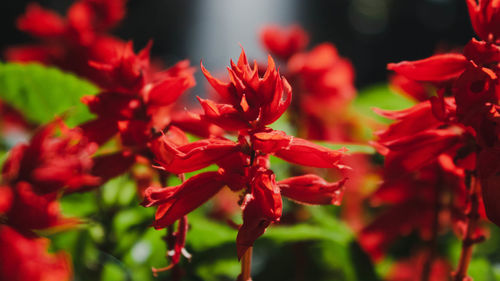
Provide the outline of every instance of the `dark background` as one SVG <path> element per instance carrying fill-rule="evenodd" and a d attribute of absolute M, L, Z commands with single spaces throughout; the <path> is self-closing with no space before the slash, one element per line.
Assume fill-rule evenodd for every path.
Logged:
<path fill-rule="evenodd" d="M 188 57 L 195 66 L 202 59 L 209 69 L 219 68 L 227 65 L 229 58 L 236 58 L 239 52 L 239 42 L 243 45 L 250 56 L 260 59 L 265 58 L 257 38 L 258 27 L 271 22 L 286 24 L 299 22 L 311 35 L 311 46 L 324 41 L 331 41 L 338 47 L 340 54 L 352 60 L 357 74 L 356 83 L 359 88 L 388 79 L 385 65 L 389 62 L 424 58 L 433 54 L 437 48 L 446 49 L 463 46 L 473 35 L 466 9 L 465 0 L 334 0 L 284 1 L 202 0 L 128 0 L 126 18 L 113 33 L 126 40 L 133 39 L 137 48 L 143 47 L 150 38 L 154 39 L 153 54 L 162 58 L 169 64 Z M 32 1 L 18 0 L 4 2 L 0 14 L 2 33 L 0 40 L 0 49 L 4 50 L 6 46 L 33 41 L 30 37 L 15 29 L 15 19 L 24 12 L 26 5 Z M 41 6 L 54 9 L 64 14 L 66 9 L 72 2 L 67 0 L 39 0 Z"/>

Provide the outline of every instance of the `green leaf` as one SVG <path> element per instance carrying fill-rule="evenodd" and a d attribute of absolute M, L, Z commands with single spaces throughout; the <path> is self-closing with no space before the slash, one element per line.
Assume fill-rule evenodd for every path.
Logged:
<path fill-rule="evenodd" d="M 197 251 L 201 251 L 213 248 L 226 243 L 235 243 L 237 231 L 226 224 L 219 223 L 214 220 L 208 218 L 201 212 L 203 211 L 199 209 L 188 214 L 188 220 L 191 227 L 187 235 L 187 242 L 191 248 Z"/>
<path fill-rule="evenodd" d="M 226 276 L 226 279 L 233 280 L 237 277 L 240 272 L 241 268 L 240 264 L 236 258 L 230 259 L 221 259 L 207 260 L 205 264 L 202 264 L 197 267 L 197 273 L 203 280 L 208 281 L 212 281 L 226 280 L 222 278 Z"/>
<path fill-rule="evenodd" d="M 473 280 L 478 281 L 491 281 L 496 280 L 494 276 L 494 272 L 490 262 L 487 260 L 483 258 L 473 258 L 470 263 L 468 271 L 468 274 Z"/>
<path fill-rule="evenodd" d="M 37 123 L 46 123 L 54 119 L 54 117 L 67 113 L 66 121 L 69 126 L 73 126 L 93 118 L 85 105 L 80 102 L 81 97 L 88 95 L 93 95 L 98 92 L 98 88 L 89 82 L 81 79 L 71 74 L 63 72 L 56 68 L 43 66 L 38 64 L 27 64 L 5 63 L 0 63 L 0 99 L 4 101 L 22 113 L 30 121 Z"/>
<path fill-rule="evenodd" d="M 270 239 L 276 242 L 283 243 L 303 241 L 321 240 L 325 240 L 343 244 L 347 242 L 349 237 L 344 229 L 339 229 L 339 232 L 332 231 L 332 230 L 316 226 L 304 224 L 296 224 L 298 225 L 286 226 L 282 226 L 274 225 L 270 227 L 262 237 L 262 239 Z"/>
<path fill-rule="evenodd" d="M 373 112 L 372 108 L 378 108 L 388 110 L 399 110 L 411 107 L 415 102 L 403 96 L 397 94 L 391 90 L 387 84 L 377 84 L 379 85 L 374 85 L 361 90 L 357 97 L 354 101 L 353 105 L 356 110 L 362 114 L 384 123 L 389 123 L 389 120 L 378 115 Z"/>

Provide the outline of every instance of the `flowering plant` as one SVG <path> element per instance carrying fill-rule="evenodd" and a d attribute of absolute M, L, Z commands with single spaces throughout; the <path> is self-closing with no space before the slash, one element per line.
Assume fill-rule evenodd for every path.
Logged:
<path fill-rule="evenodd" d="M 309 44 L 317 39 L 299 26 L 264 25 L 258 36 L 267 53 L 267 64 L 246 57 L 254 52 L 246 43 L 237 61 L 231 60 L 225 76 L 206 70 L 207 58 L 196 68 L 186 59 L 163 61 L 154 48 L 164 42 L 155 38 L 136 51 L 133 41 L 114 36 L 113 31 L 125 18 L 127 8 L 137 4 L 123 0 L 78 0 L 68 6 L 65 16 L 32 2 L 16 22 L 17 28 L 35 38 L 31 43 L 6 47 L 0 70 L 0 280 L 173 280 L 371 280 L 492 280 L 499 276 L 497 267 L 500 214 L 498 204 L 500 176 L 500 97 L 498 83 L 500 55 L 500 2 L 492 0 L 466 0 L 462 7 L 467 8 L 475 35 L 462 49 L 441 48 L 427 59 L 387 64 L 390 75 L 388 84 L 358 90 L 356 76 L 366 70 L 357 60 L 349 61 L 344 42 Z M 354 1 L 349 13 L 354 26 L 362 29 L 353 12 L 367 3 Z"/>

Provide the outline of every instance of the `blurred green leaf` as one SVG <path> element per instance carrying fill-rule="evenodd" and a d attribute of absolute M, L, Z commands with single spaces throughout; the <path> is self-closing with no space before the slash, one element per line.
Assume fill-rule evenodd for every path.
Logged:
<path fill-rule="evenodd" d="M 492 281 L 496 280 L 495 278 L 493 269 L 490 262 L 487 260 L 483 258 L 479 258 L 475 257 L 471 261 L 469 265 L 468 274 L 475 281 Z"/>
<path fill-rule="evenodd" d="M 136 187 L 134 182 L 130 178 L 127 174 L 112 179 L 107 182 L 99 188 L 102 194 L 102 198 L 104 203 L 108 206 L 122 205 L 124 206 L 129 204 L 135 197 L 136 191 Z"/>
<path fill-rule="evenodd" d="M 203 210 L 199 208 L 199 209 L 189 214 L 188 219 L 190 225 L 190 229 L 187 235 L 187 242 L 191 248 L 192 248 L 196 251 L 202 251 L 208 249 L 227 243 L 235 243 L 237 231 L 228 226 L 228 225 L 217 222 L 206 217 L 202 212 Z"/>
<path fill-rule="evenodd" d="M 91 192 L 87 192 L 83 193 L 74 193 L 63 196 L 60 201 L 61 206 L 63 214 L 67 216 L 85 217 L 96 213 L 97 211 L 95 193 Z"/>
<path fill-rule="evenodd" d="M 47 123 L 56 117 L 68 112 L 66 121 L 70 127 L 92 118 L 92 114 L 88 111 L 86 106 L 80 102 L 81 97 L 88 95 L 92 95 L 98 93 L 98 88 L 89 82 L 81 79 L 71 74 L 63 72 L 56 68 L 43 66 L 38 64 L 26 64 L 4 63 L 0 63 L 0 99 L 4 101 L 21 112 L 29 120 L 36 123 Z"/>
<path fill-rule="evenodd" d="M 388 110 L 399 110 L 403 109 L 408 108 L 415 104 L 412 100 L 397 94 L 391 90 L 387 84 L 379 84 L 377 85 L 373 85 L 359 91 L 359 93 L 357 97 L 354 101 L 353 105 L 356 110 L 366 116 L 371 117 L 381 122 L 388 123 L 389 120 L 374 113 L 372 109 L 377 108 Z"/>
<path fill-rule="evenodd" d="M 117 281 L 126 280 L 126 278 L 125 274 L 120 266 L 116 264 L 108 262 L 104 265 L 103 270 L 101 276 L 101 280 L 110 280 Z"/>
<path fill-rule="evenodd" d="M 325 228 L 313 225 L 303 224 L 296 224 L 298 225 L 286 226 L 274 225 L 270 227 L 262 237 L 261 239 L 270 239 L 278 243 L 286 243 L 302 241 L 319 240 L 326 240 L 341 244 L 347 244 L 351 237 L 350 230 L 343 227 L 339 224 L 335 230 Z"/>
<path fill-rule="evenodd" d="M 228 280 L 233 280 L 237 277 L 241 270 L 241 266 L 237 259 L 233 258 L 234 259 L 215 259 L 211 261 L 209 259 L 207 263 L 202 264 L 197 267 L 197 273 L 203 280 L 208 281 L 217 281 L 224 280 L 223 277 L 227 277 Z"/>

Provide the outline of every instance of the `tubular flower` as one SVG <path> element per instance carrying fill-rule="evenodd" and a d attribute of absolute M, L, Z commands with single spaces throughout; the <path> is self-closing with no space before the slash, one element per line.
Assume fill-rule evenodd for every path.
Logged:
<path fill-rule="evenodd" d="M 146 145 L 148 141 L 155 137 L 157 133 L 162 131 L 171 124 L 170 114 L 173 109 L 173 104 L 181 94 L 194 85 L 193 70 L 187 61 L 182 61 L 171 68 L 161 72 L 156 72 L 151 69 L 149 59 L 150 44 L 136 55 L 133 51 L 131 41 L 122 48 L 116 51 L 116 56 L 112 58 L 110 63 L 100 63 L 94 62 L 93 66 L 100 71 L 105 88 L 103 92 L 95 96 L 84 97 L 82 101 L 88 106 L 90 111 L 99 117 L 80 126 L 91 141 L 101 144 L 119 132 L 123 144 L 129 147 L 136 147 L 140 149 Z M 182 134 L 178 129 L 174 128 L 175 134 Z"/>
<path fill-rule="evenodd" d="M 75 129 L 70 130 L 61 122 L 54 122 L 39 130 L 33 137 L 29 144 L 21 144 L 13 148 L 8 159 L 5 162 L 2 173 L 4 181 L 10 184 L 15 184 L 21 182 L 27 182 L 33 184 L 37 189 L 39 193 L 48 193 L 65 189 L 73 190 L 89 184 L 95 184 L 100 180 L 90 174 L 93 164 L 91 156 L 97 149 L 96 144 L 88 143 L 79 130 Z M 54 135 L 57 127 L 61 128 L 61 137 L 55 137 Z"/>
<path fill-rule="evenodd" d="M 453 275 L 455 280 L 468 280 L 467 272 L 473 245 L 483 240 L 484 235 L 479 222 L 486 217 L 495 224 L 500 225 L 500 210 L 497 203 L 500 197 L 499 165 L 500 149 L 499 95 L 498 77 L 500 73 L 499 20 L 500 2 L 495 0 L 467 0 L 472 26 L 483 42 L 473 39 L 464 47 L 463 54 L 444 54 L 413 62 L 402 62 L 388 65 L 389 69 L 411 80 L 434 83 L 438 94 L 408 110 L 397 112 L 380 112 L 385 116 L 398 121 L 379 134 L 375 146 L 385 157 L 384 183 L 376 192 L 376 198 L 388 200 L 394 205 L 361 232 L 361 243 L 375 258 L 381 256 L 391 240 L 398 235 L 404 235 L 414 230 L 420 230 L 422 240 L 435 241 L 442 228 L 451 225 L 462 239 L 461 258 Z M 443 220 L 442 212 L 447 212 L 452 223 Z M 419 185 L 424 182 L 425 187 L 408 188 L 409 185 Z M 424 192 L 429 192 L 432 196 L 423 200 Z M 422 206 L 431 202 L 432 206 Z M 411 217 L 418 213 L 418 218 Z M 410 194 L 416 190 L 418 194 Z"/>
<path fill-rule="evenodd" d="M 290 120 L 297 128 L 297 135 L 304 138 L 335 142 L 366 142 L 366 136 L 362 133 L 364 124 L 359 116 L 351 106 L 356 94 L 354 83 L 355 76 L 354 69 L 350 61 L 339 54 L 335 46 L 330 43 L 322 43 L 309 50 L 303 50 L 307 44 L 305 32 L 296 26 L 281 27 L 269 26 L 264 28 L 260 35 L 263 47 L 273 54 L 275 54 L 286 62 L 285 67 L 281 69 L 292 86 L 294 91 L 294 95 L 288 116 Z M 345 161 L 356 168 L 355 170 L 344 169 L 340 172 L 332 170 L 327 174 L 332 178 L 349 177 L 350 179 L 346 184 L 346 195 L 343 204 L 342 216 L 347 219 L 351 227 L 359 229 L 362 224 L 362 199 L 368 194 L 362 191 L 368 173 L 373 173 L 371 162 L 368 156 L 361 153 L 355 154 L 351 154 Z M 304 154 L 296 159 L 302 161 L 306 160 L 317 165 L 323 161 L 310 156 L 305 149 Z M 284 159 L 286 150 L 282 150 L 273 154 Z M 293 146 L 300 148 L 300 141 L 293 140 Z"/>
<path fill-rule="evenodd" d="M 466 0 L 472 25 L 476 33 L 482 40 L 496 44 L 500 44 L 500 3 L 495 0 Z"/>
<path fill-rule="evenodd" d="M 267 70 L 262 78 L 258 72 L 257 64 L 255 61 L 253 69 L 249 64 L 245 53 L 243 49 L 236 65 L 231 59 L 231 66 L 228 70 L 231 82 L 225 83 L 215 78 L 201 65 L 201 68 L 208 81 L 220 96 L 223 103 L 216 103 L 210 100 L 199 99 L 205 113 L 202 117 L 215 124 L 227 130 L 238 130 L 259 129 L 276 121 L 284 112 L 290 104 L 291 100 L 291 88 L 286 79 L 280 76 L 279 72 L 275 68 L 274 60 L 269 56 Z"/>
<path fill-rule="evenodd" d="M 13 148 L 3 168 L 2 175 L 5 184 L 9 190 L 6 197 L 11 199 L 6 203 L 7 207 L 2 212 L 6 216 L 8 224 L 22 230 L 44 229 L 46 228 L 74 224 L 74 220 L 62 218 L 59 211 L 58 197 L 64 192 L 72 192 L 89 185 L 96 185 L 100 182 L 99 178 L 91 174 L 93 163 L 91 156 L 96 149 L 96 145 L 87 143 L 77 130 L 69 130 L 61 123 L 54 122 L 38 131 L 29 144 L 21 144 Z M 62 135 L 58 137 L 53 136 L 57 125 L 61 126 Z"/>
<path fill-rule="evenodd" d="M 434 141 L 427 137 L 425 142 L 432 141 L 433 145 L 421 145 L 424 150 L 408 147 L 408 152 L 418 157 L 410 161 L 406 160 L 409 165 L 406 169 L 414 168 L 431 160 L 441 153 L 458 148 L 460 152 L 457 158 L 468 159 L 467 170 L 472 171 L 478 171 L 479 167 L 490 165 L 498 166 L 485 158 L 479 156 L 483 150 L 490 151 L 497 151 L 500 146 L 499 130 L 500 124 L 498 118 L 494 118 L 499 102 L 499 94 L 498 79 L 500 54 L 499 47 L 494 41 L 483 42 L 472 39 L 464 49 L 464 54 L 445 54 L 414 62 L 403 62 L 396 64 L 389 64 L 389 68 L 404 76 L 413 80 L 435 82 L 438 87 L 438 96 L 430 99 L 430 112 L 429 105 L 416 105 L 421 108 L 418 118 L 416 112 L 407 117 L 402 117 L 405 121 L 393 126 L 381 136 L 382 141 L 387 134 L 391 134 L 398 130 L 396 126 L 403 128 L 410 124 L 412 120 L 420 120 L 411 124 L 412 130 L 419 128 L 423 130 L 415 135 L 408 134 L 404 142 L 405 135 L 401 134 L 398 140 L 393 139 L 393 143 L 387 142 L 385 146 L 393 146 L 397 151 L 400 143 L 409 144 L 408 140 L 412 139 L 416 141 L 417 136 L 423 137 L 432 133 L 431 128 L 440 128 L 434 134 Z M 474 13 L 487 13 L 494 19 L 496 1 L 480 1 L 478 5 L 469 1 L 471 17 L 484 17 Z M 495 187 L 482 176 L 490 173 L 476 173 L 484 186 L 482 192 L 490 195 L 487 200 L 492 200 Z M 486 207 L 486 212 L 492 221 L 499 224 L 498 213 L 492 205 L 488 203 Z M 398 157 L 393 153 L 389 153 L 388 161 L 394 163 L 394 167 L 404 167 L 399 160 L 408 159 L 408 155 Z M 488 28 L 487 23 L 481 20 L 474 23 L 477 33 L 484 39 L 481 28 Z M 445 138 L 443 128 L 448 131 Z M 480 163 L 487 160 L 489 163 Z M 436 134 L 440 130 L 439 136 Z M 422 140 L 417 140 L 422 144 Z"/>
<path fill-rule="evenodd" d="M 345 180 L 334 183 L 329 183 L 314 175 L 307 175 L 276 182 L 274 174 L 269 165 L 269 155 L 271 154 L 296 164 L 327 168 L 344 168 L 339 162 L 344 150 L 334 151 L 316 145 L 306 140 L 289 136 L 282 132 L 265 127 L 281 116 L 291 100 L 291 90 L 285 79 L 279 76 L 270 57 L 267 71 L 263 78 L 259 78 L 256 67 L 250 68 L 243 51 L 237 64 L 229 68 L 230 83 L 223 83 L 213 77 L 202 67 L 207 79 L 219 94 L 224 103 L 218 104 L 210 100 L 200 100 L 205 111 L 203 118 L 227 129 L 238 130 L 238 141 L 234 142 L 223 138 L 210 138 L 187 144 L 174 144 L 165 137 L 160 138 L 152 143 L 152 150 L 161 169 L 177 174 L 198 170 L 213 164 L 219 167 L 218 171 L 201 173 L 188 179 L 179 186 L 162 188 L 151 187 L 147 189 L 143 205 L 148 207 L 154 205 L 158 207 L 153 225 L 157 228 L 164 228 L 172 224 L 208 200 L 224 186 L 228 186 L 231 190 L 243 193 L 241 205 L 243 212 L 243 223 L 240 227 L 236 241 L 238 257 L 241 258 L 258 237 L 262 235 L 270 224 L 279 221 L 282 211 L 281 195 L 288 196 L 299 203 L 314 204 L 339 204 Z"/>
<path fill-rule="evenodd" d="M 322 43 L 309 51 L 297 53 L 288 60 L 287 66 L 295 92 L 292 108 L 292 116 L 299 125 L 299 131 L 304 136 L 315 139 L 334 141 L 352 141 L 354 136 L 344 133 L 355 131 L 355 124 L 350 119 L 348 110 L 350 102 L 354 99 L 356 91 L 354 85 L 354 71 L 350 62 L 339 55 L 335 46 L 329 43 Z"/>
<path fill-rule="evenodd" d="M 48 239 L 32 237 L 28 235 L 24 235 L 7 226 L 0 226 L 0 280 L 7 280 L 17 281 L 38 280 L 68 281 L 72 279 L 72 271 L 70 259 L 66 253 L 60 252 L 53 254 L 47 252 L 49 244 Z"/>
<path fill-rule="evenodd" d="M 123 41 L 108 34 L 109 29 L 115 26 L 123 17 L 125 13 L 125 0 L 80 0 L 71 5 L 65 18 L 53 11 L 45 9 L 34 3 L 29 4 L 25 13 L 17 20 L 17 27 L 21 30 L 39 38 L 41 42 L 37 44 L 12 47 L 5 52 L 6 59 L 11 61 L 24 62 L 36 61 L 42 63 L 59 67 L 85 77 L 101 85 L 102 80 L 97 70 L 89 66 L 88 61 L 108 62 L 109 58 L 113 56 L 116 49 L 125 45 Z"/>
<path fill-rule="evenodd" d="M 171 143 L 180 144 L 187 143 L 187 138 L 181 128 L 176 126 L 188 125 L 186 129 L 197 128 L 194 132 L 202 131 L 198 128 L 206 124 L 195 113 L 187 117 L 172 119 L 176 114 L 175 103 L 179 97 L 195 84 L 193 75 L 194 69 L 190 67 L 188 61 L 182 61 L 170 68 L 162 71 L 157 71 L 150 63 L 149 52 L 151 47 L 151 43 L 138 53 L 134 53 L 132 43 L 128 42 L 123 48 L 117 49 L 114 57 L 109 59 L 109 63 L 95 62 L 90 63 L 100 72 L 103 91 L 97 95 L 84 97 L 81 101 L 88 106 L 89 110 L 97 115 L 96 119 L 80 125 L 85 135 L 89 140 L 98 144 L 103 144 L 118 133 L 124 149 L 113 154 L 101 156 L 95 161 L 99 168 L 94 170 L 95 174 L 106 180 L 125 172 L 136 162 L 136 157 L 141 157 L 152 161 L 151 149 L 164 149 L 150 144 L 154 139 L 159 137 L 163 134 Z M 202 133 L 219 133 L 212 125 L 207 125 Z M 175 120 L 181 120 L 178 125 Z"/>
<path fill-rule="evenodd" d="M 306 47 L 309 42 L 309 36 L 300 26 L 294 25 L 287 27 L 282 27 L 274 25 L 268 25 L 263 28 L 260 33 L 260 38 L 262 43 L 271 54 L 283 60 L 287 60 L 296 53 L 302 51 Z"/>

